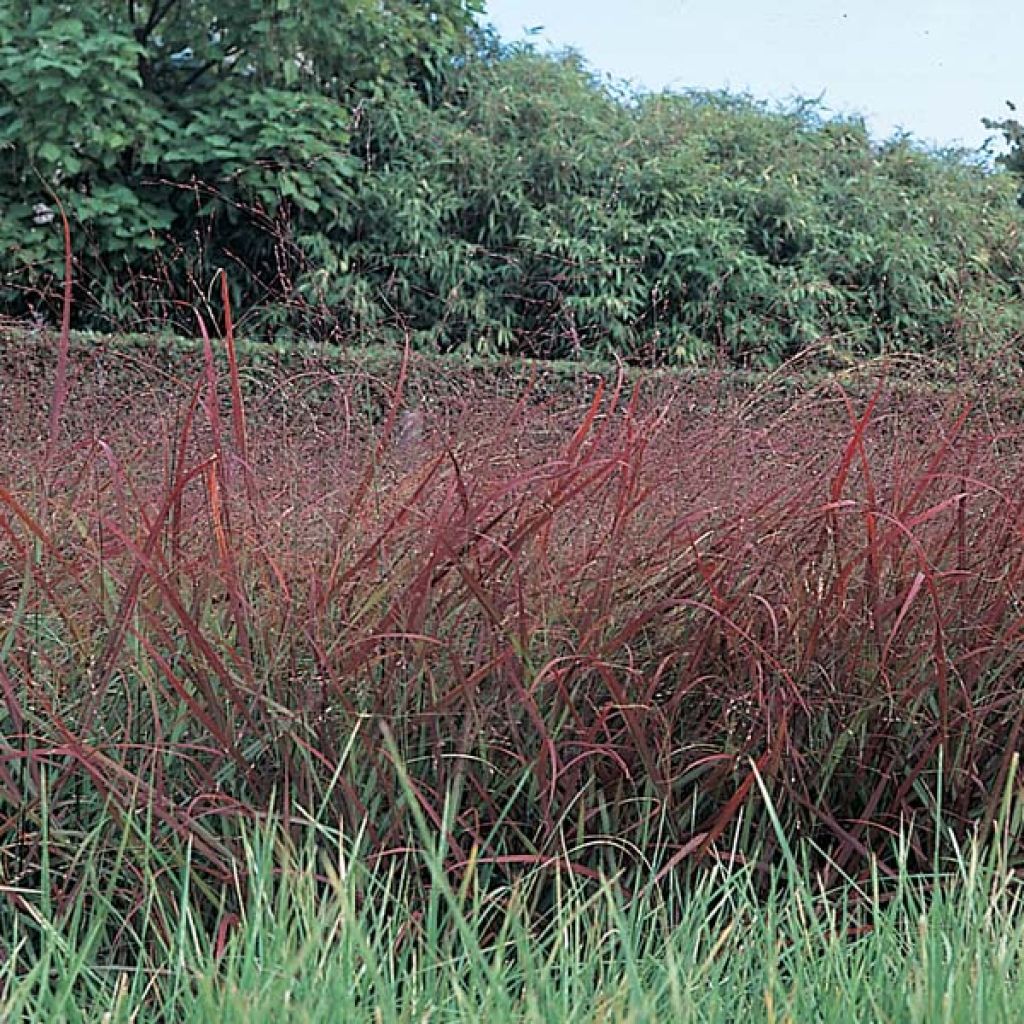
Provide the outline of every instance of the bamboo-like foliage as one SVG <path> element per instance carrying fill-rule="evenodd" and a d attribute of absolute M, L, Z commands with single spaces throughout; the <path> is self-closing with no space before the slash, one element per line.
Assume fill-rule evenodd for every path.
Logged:
<path fill-rule="evenodd" d="M 619 95 L 593 77 L 576 57 L 543 58 L 527 50 L 510 50 L 472 67 L 448 103 L 430 108 L 401 94 L 369 108 L 363 127 L 367 174 L 361 179 L 354 244 L 344 249 L 344 271 L 324 286 L 327 307 L 348 313 L 350 330 L 380 332 L 400 314 L 424 346 L 572 358 L 617 356 L 629 362 L 771 367 L 825 339 L 832 360 L 904 349 L 950 353 L 1005 344 L 1021 327 L 1016 307 L 1021 222 L 1010 175 L 986 172 L 969 153 L 930 153 L 907 137 L 873 143 L 860 120 L 827 119 L 808 101 L 778 112 L 749 98 L 720 94 Z"/>
<path fill-rule="evenodd" d="M 1003 352 L 1020 334 L 1021 216 L 1012 175 L 986 169 L 977 154 L 928 151 L 908 137 L 874 142 L 857 119 L 827 119 L 812 102 L 776 111 L 749 98 L 719 94 L 635 95 L 598 80 L 575 56 L 543 56 L 466 30 L 473 4 L 438 0 L 429 7 L 447 29 L 434 40 L 425 5 L 398 4 L 366 22 L 360 3 L 303 5 L 286 16 L 253 20 L 234 3 L 216 17 L 217 36 L 189 58 L 199 69 L 177 67 L 209 6 L 172 3 L 174 34 L 140 43 L 125 22 L 125 5 L 101 4 L 73 16 L 49 17 L 50 4 L 16 5 L 0 16 L 0 98 L 13 112 L 0 152 L 0 302 L 6 314 L 56 319 L 62 302 L 63 239 L 53 197 L 61 200 L 71 221 L 76 273 L 76 327 L 195 333 L 194 306 L 209 316 L 219 303 L 206 284 L 226 268 L 242 334 L 276 341 L 405 344 L 428 351 L 623 359 L 626 363 L 774 367 L 797 353 L 819 348 L 826 361 L 904 350 L 954 355 Z M 37 68 L 39 47 L 54 55 Z"/>

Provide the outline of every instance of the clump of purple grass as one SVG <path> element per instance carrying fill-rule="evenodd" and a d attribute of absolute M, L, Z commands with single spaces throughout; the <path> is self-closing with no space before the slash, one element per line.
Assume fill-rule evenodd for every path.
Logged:
<path fill-rule="evenodd" d="M 451 874 L 487 870 L 498 880 L 541 864 L 587 876 L 687 869 L 714 852 L 771 861 L 779 845 L 757 776 L 788 835 L 813 839 L 826 872 L 862 872 L 876 855 L 884 866 L 901 825 L 913 819 L 913 856 L 924 866 L 943 851 L 934 803 L 957 838 L 991 829 L 1021 737 L 1023 438 L 1010 418 L 937 397 L 899 395 L 882 380 L 865 399 L 825 386 L 791 409 L 753 417 L 709 394 L 682 401 L 669 382 L 644 390 L 598 381 L 587 396 L 510 398 L 473 389 L 441 409 L 410 401 L 408 355 L 394 379 L 336 377 L 326 371 L 264 377 L 252 395 L 228 325 L 226 374 L 209 339 L 191 380 L 136 365 L 104 382 L 89 381 L 87 356 L 74 366 L 65 343 L 55 397 L 47 404 L 41 382 L 10 389 L 3 437 L 7 466 L 0 487 L 0 870 L 11 880 L 33 873 L 44 811 L 51 848 L 67 852 L 54 877 L 71 900 L 76 837 L 108 814 L 113 849 L 122 817 L 144 811 L 169 844 L 187 839 L 212 888 L 232 878 L 240 822 L 265 815 L 327 814 L 364 837 L 372 858 L 385 863 L 418 844 L 415 823 L 395 760 L 401 758 L 421 811 L 445 837 Z"/>

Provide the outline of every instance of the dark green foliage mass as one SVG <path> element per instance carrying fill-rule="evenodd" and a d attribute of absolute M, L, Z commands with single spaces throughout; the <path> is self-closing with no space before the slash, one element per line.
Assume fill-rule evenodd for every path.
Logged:
<path fill-rule="evenodd" d="M 411 89 L 417 100 L 429 98 L 456 58 L 468 49 L 477 0 L 118 0 L 101 0 L 88 4 L 13 0 L 0 6 L 0 276 L 5 306 L 15 313 L 48 309 L 61 271 L 63 240 L 55 212 L 58 199 L 69 216 L 78 264 L 78 317 L 83 324 L 118 327 L 195 324 L 189 308 L 201 300 L 218 268 L 227 268 L 240 305 L 283 301 L 298 268 L 308 262 L 306 246 L 345 238 L 351 228 L 357 159 L 349 146 L 361 99 L 395 81 Z"/>
<path fill-rule="evenodd" d="M 1021 220 L 1008 176 L 989 172 L 967 154 L 926 152 L 906 138 L 874 145 L 860 120 L 823 120 L 811 104 L 778 113 L 748 98 L 717 94 L 617 96 L 594 80 L 573 56 L 558 60 L 515 49 L 476 63 L 451 101 L 434 107 L 400 100 L 370 110 L 364 130 L 366 165 L 346 269 L 327 305 L 349 311 L 348 328 L 381 330 L 398 310 L 424 345 L 556 356 L 619 356 L 634 362 L 772 366 L 821 339 L 854 356 L 899 348 L 933 350 L 977 342 L 995 346 L 1020 330 Z"/>
<path fill-rule="evenodd" d="M 411 337 L 418 347 L 433 350 L 769 367 L 815 344 L 846 357 L 903 349 L 950 353 L 999 350 L 1024 328 L 1020 307 L 1024 250 L 1013 176 L 987 169 L 969 154 L 928 152 L 906 137 L 875 144 L 859 120 L 826 120 L 812 103 L 777 112 L 746 97 L 718 94 L 634 95 L 595 78 L 577 57 L 502 46 L 474 26 L 472 0 L 226 3 L 166 0 L 162 3 L 8 4 L 0 14 L 0 296 L 9 314 L 55 316 L 62 277 L 62 231 L 54 212 L 58 197 L 69 215 L 77 263 L 77 323 L 101 329 L 164 326 L 190 332 L 223 268 L 249 334 L 347 344 Z"/>

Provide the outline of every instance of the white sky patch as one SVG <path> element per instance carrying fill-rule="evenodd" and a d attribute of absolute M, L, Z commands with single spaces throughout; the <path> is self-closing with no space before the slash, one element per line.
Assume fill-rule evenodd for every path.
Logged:
<path fill-rule="evenodd" d="M 864 116 L 875 138 L 884 139 L 902 129 L 931 144 L 977 147 L 999 135 L 983 127 L 982 117 L 1000 118 L 1008 112 L 1004 101 L 1024 102 L 1024 73 L 1019 55 L 1024 33 L 1024 4 L 1017 0 L 791 0 L 773 3 L 762 0 L 522 0 L 488 0 L 486 17 L 507 41 L 523 38 L 526 29 L 542 26 L 532 38 L 542 49 L 570 46 L 582 52 L 594 69 L 649 89 L 728 89 L 771 101 L 821 97 L 828 111 Z"/>

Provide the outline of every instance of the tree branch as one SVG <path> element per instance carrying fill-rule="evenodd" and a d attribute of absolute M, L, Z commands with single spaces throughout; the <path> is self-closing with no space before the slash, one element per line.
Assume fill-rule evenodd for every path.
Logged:
<path fill-rule="evenodd" d="M 209 71 L 220 63 L 220 61 L 212 58 L 193 71 L 185 80 L 180 89 L 184 91 L 191 87 L 196 81 Z"/>
<path fill-rule="evenodd" d="M 151 34 L 177 4 L 180 0 L 167 0 L 162 5 L 158 0 L 154 0 L 145 25 L 142 29 L 136 29 L 135 35 L 138 42 L 147 46 Z"/>

